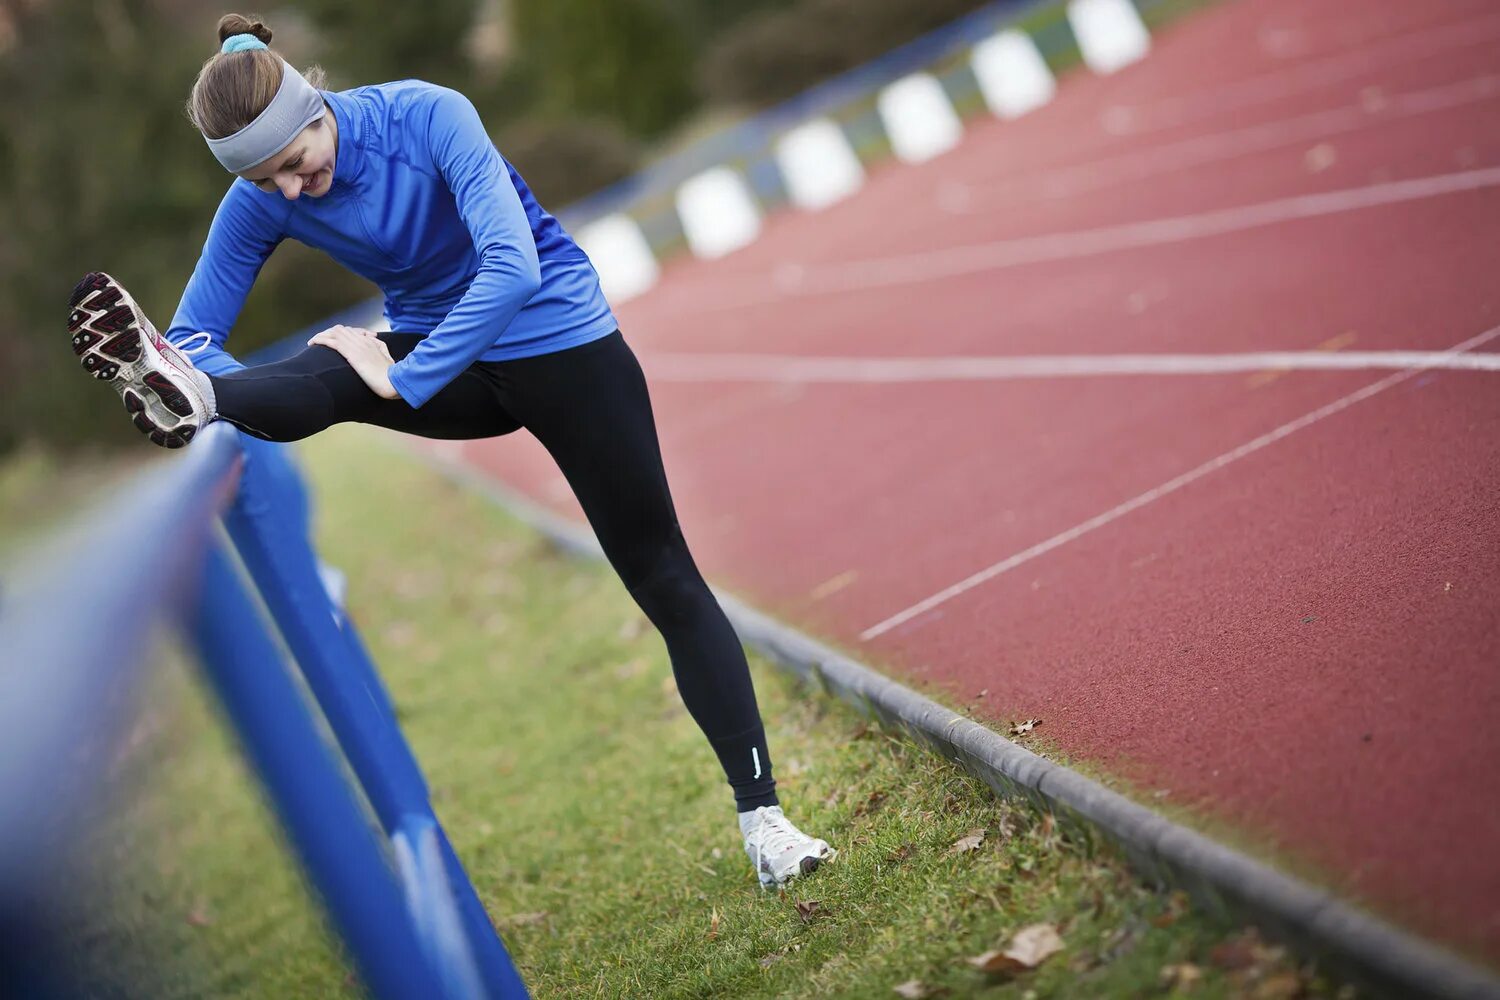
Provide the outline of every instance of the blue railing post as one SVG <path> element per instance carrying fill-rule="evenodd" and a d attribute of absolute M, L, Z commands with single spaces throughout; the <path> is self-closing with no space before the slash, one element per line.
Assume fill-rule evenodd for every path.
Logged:
<path fill-rule="evenodd" d="M 366 984 L 378 997 L 423 999 L 445 995 L 438 972 L 425 954 L 399 884 L 375 835 L 314 726 L 303 700 L 225 555 L 216 548 L 209 553 L 198 610 L 190 628 L 209 677 L 274 802 L 304 866 L 353 955 Z"/>
<path fill-rule="evenodd" d="M 300 667 L 388 836 L 394 836 L 415 816 L 433 824 L 449 881 L 487 990 L 495 998 L 527 997 L 527 992 L 466 873 L 436 819 L 425 780 L 397 724 L 388 696 L 347 615 L 340 627 L 320 577 L 309 538 L 306 496 L 300 478 L 279 446 L 241 435 L 247 457 L 239 494 L 225 514 L 225 523 L 240 555 Z"/>

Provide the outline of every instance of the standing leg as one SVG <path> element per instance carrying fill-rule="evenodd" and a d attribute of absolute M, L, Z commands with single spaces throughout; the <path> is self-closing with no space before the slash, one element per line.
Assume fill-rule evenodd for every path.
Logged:
<path fill-rule="evenodd" d="M 740 812 L 777 804 L 771 761 L 746 659 L 740 640 L 695 565 L 679 526 L 668 488 L 644 375 L 619 331 L 607 337 L 552 354 L 484 365 L 499 381 L 505 406 L 550 452 L 575 493 L 608 558 L 630 593 L 665 639 L 678 689 L 691 716 L 707 736 L 723 767 Z"/>

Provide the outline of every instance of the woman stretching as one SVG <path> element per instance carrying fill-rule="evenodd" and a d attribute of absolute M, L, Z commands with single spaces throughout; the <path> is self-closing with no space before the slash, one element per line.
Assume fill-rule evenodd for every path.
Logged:
<path fill-rule="evenodd" d="M 85 276 L 73 293 L 68 326 L 85 370 L 115 386 L 137 426 L 160 446 L 181 447 L 214 418 L 268 441 L 296 441 L 343 421 L 365 422 L 431 438 L 488 438 L 527 428 L 554 457 L 626 588 L 664 638 L 680 695 L 719 758 L 735 797 L 741 834 L 762 886 L 778 886 L 836 855 L 828 843 L 799 832 L 779 808 L 766 739 L 742 646 L 689 554 L 670 496 L 643 373 L 619 330 L 588 259 L 493 146 L 471 102 L 454 90 L 411 79 L 330 93 L 316 68 L 310 81 L 267 47 L 273 34 L 259 22 L 231 13 L 218 23 L 221 50 L 205 63 L 193 87 L 188 114 L 233 180 L 218 209 L 199 260 L 163 339 L 119 282 L 99 271 Z M 304 351 L 281 363 L 245 368 L 222 348 L 264 260 L 287 237 L 319 249 L 382 288 L 391 334 L 338 326 L 317 333 Z"/>

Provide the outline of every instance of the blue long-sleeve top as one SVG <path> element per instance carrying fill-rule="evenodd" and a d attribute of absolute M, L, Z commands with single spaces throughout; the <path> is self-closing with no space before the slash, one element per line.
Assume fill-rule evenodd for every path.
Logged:
<path fill-rule="evenodd" d="M 425 339 L 389 372 L 393 387 L 411 406 L 420 407 L 473 361 L 513 359 L 554 352 L 609 335 L 617 326 L 590 261 L 553 216 L 541 208 L 520 176 L 495 148 L 471 102 L 453 90 L 413 79 L 321 94 L 336 119 L 338 135 L 332 183 L 326 195 L 289 200 L 237 177 L 225 195 L 165 337 L 173 343 L 206 331 L 211 345 L 194 356 L 197 367 L 216 375 L 242 367 L 223 347 L 263 263 L 282 239 L 291 238 L 322 251 L 383 290 L 385 318 L 393 330 L 425 334 Z"/>

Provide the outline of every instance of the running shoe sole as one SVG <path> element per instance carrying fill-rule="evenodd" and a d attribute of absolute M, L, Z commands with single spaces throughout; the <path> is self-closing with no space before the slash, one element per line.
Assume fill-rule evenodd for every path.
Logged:
<path fill-rule="evenodd" d="M 105 272 L 90 272 L 77 284 L 70 298 L 68 328 L 72 338 L 72 347 L 83 368 L 97 379 L 109 382 L 118 392 L 136 427 L 155 444 L 172 449 L 186 445 L 207 420 L 209 407 L 194 377 L 192 365 L 161 337 L 125 289 Z"/>

